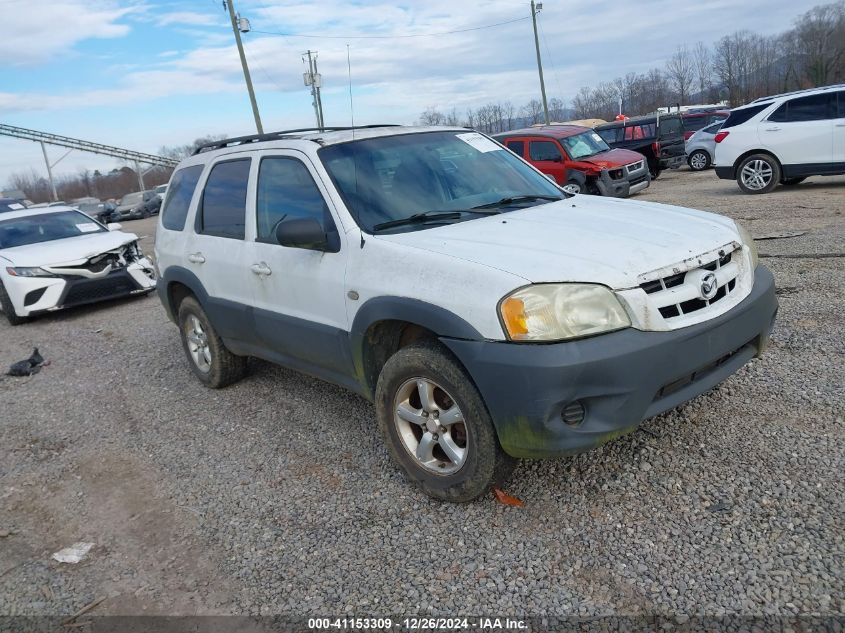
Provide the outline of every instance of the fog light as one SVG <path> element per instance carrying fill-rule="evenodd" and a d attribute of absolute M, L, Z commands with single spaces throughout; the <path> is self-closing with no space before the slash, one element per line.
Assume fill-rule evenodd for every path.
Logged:
<path fill-rule="evenodd" d="M 585 416 L 585 409 L 583 405 L 580 401 L 575 401 L 565 406 L 561 413 L 561 418 L 567 425 L 576 426 L 582 422 Z"/>

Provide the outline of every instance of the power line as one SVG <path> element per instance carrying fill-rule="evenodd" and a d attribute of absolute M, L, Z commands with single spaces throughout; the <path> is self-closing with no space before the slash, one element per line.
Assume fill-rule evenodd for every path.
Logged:
<path fill-rule="evenodd" d="M 314 39 L 399 39 L 425 37 L 431 37 L 462 33 L 498 27 L 530 19 L 527 16 L 506 21 L 474 27 L 441 32 L 395 35 L 326 35 L 306 34 L 283 32 L 273 32 L 253 29 L 252 32 L 267 35 L 286 37 L 313 38 Z"/>

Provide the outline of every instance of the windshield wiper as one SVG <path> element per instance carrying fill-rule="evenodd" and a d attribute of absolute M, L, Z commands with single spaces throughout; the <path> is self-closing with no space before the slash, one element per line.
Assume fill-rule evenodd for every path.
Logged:
<path fill-rule="evenodd" d="M 430 221 L 458 219 L 465 213 L 491 215 L 500 213 L 500 211 L 491 209 L 487 210 L 482 207 L 475 207 L 471 209 L 463 209 L 444 211 L 435 210 L 417 213 L 410 216 L 377 224 L 373 226 L 373 231 L 378 231 L 395 227 L 424 223 Z"/>
<path fill-rule="evenodd" d="M 518 195 L 516 196 L 505 197 L 495 202 L 475 206 L 473 209 L 485 209 L 498 207 L 520 202 L 537 200 L 556 201 L 565 199 L 557 196 L 541 195 Z"/>

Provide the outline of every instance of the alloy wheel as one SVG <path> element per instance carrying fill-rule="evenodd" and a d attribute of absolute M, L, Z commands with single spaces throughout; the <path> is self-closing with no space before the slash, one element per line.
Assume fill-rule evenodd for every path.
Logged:
<path fill-rule="evenodd" d="M 707 166 L 707 158 L 703 152 L 699 151 L 693 153 L 690 157 L 690 166 L 695 170 L 704 170 Z"/>
<path fill-rule="evenodd" d="M 441 475 L 451 475 L 459 471 L 466 461 L 469 449 L 469 437 L 463 414 L 454 399 L 442 386 L 427 378 L 416 377 L 405 381 L 397 391 L 394 400 L 394 423 L 402 445 L 421 467 L 430 472 Z"/>
<path fill-rule="evenodd" d="M 764 160 L 756 159 L 745 164 L 742 168 L 740 176 L 744 185 L 749 189 L 756 191 L 761 190 L 770 184 L 773 176 L 773 170 L 771 165 Z"/>
<path fill-rule="evenodd" d="M 209 346 L 208 339 L 201 322 L 195 315 L 191 314 L 186 321 L 186 329 L 185 334 L 189 351 L 192 359 L 199 370 L 206 373 L 210 371 L 211 367 L 211 351 Z"/>

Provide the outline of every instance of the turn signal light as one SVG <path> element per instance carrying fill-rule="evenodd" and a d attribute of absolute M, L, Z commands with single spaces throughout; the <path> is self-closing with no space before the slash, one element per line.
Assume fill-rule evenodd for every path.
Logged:
<path fill-rule="evenodd" d="M 501 306 L 501 314 L 506 328 L 511 337 L 514 338 L 528 333 L 527 317 L 525 313 L 525 306 L 523 300 L 518 298 L 510 297 L 503 302 Z"/>
<path fill-rule="evenodd" d="M 720 131 L 715 135 L 714 139 L 715 143 L 720 143 L 729 135 L 729 131 Z"/>

